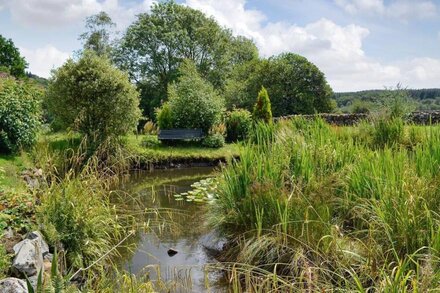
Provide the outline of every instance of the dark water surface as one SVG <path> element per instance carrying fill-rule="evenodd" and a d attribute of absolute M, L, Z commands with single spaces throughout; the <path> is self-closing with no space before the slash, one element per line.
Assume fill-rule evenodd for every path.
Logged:
<path fill-rule="evenodd" d="M 227 292 L 226 288 L 221 281 L 221 274 L 212 270 L 208 272 L 205 264 L 216 263 L 207 247 L 216 249 L 221 247 L 223 240 L 207 226 L 206 215 L 209 203 L 199 203 L 176 200 L 175 195 L 192 189 L 191 184 L 205 178 L 213 176 L 215 172 L 212 167 L 194 167 L 196 168 L 161 170 L 151 172 L 143 171 L 132 174 L 129 180 L 123 184 L 122 189 L 132 196 L 118 202 L 119 208 L 127 211 L 143 209 L 155 210 L 139 217 L 139 221 L 145 221 L 152 228 L 145 232 L 141 231 L 135 239 L 136 245 L 135 251 L 129 252 L 124 252 L 119 264 L 136 275 L 148 274 L 152 280 L 161 279 L 166 286 L 172 288 L 172 292 Z M 169 249 L 174 249 L 178 253 L 170 257 Z"/>

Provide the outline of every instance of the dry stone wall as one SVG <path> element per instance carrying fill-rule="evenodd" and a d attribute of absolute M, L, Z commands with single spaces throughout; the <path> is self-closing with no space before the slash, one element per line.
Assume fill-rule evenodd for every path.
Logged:
<path fill-rule="evenodd" d="M 348 126 L 358 124 L 361 120 L 365 120 L 371 117 L 367 114 L 333 114 L 321 113 L 323 114 L 309 115 L 292 115 L 274 118 L 277 120 L 291 119 L 295 117 L 302 117 L 306 119 L 313 119 L 317 117 L 320 117 L 328 123 L 333 125 L 344 126 Z M 424 125 L 435 124 L 440 123 L 440 111 L 416 111 L 409 114 L 407 120 L 415 124 Z"/>

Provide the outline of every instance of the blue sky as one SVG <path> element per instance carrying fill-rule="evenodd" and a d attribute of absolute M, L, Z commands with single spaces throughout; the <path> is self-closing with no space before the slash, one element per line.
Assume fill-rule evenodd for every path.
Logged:
<path fill-rule="evenodd" d="M 286 51 L 291 51 L 305 56 L 322 70 L 335 91 L 347 91 L 389 87 L 398 84 L 412 88 L 440 87 L 440 0 L 288 0 L 179 0 L 178 2 L 200 10 L 213 17 L 221 24 L 232 29 L 235 34 L 241 34 L 253 39 L 259 48 L 261 55 L 266 57 Z M 83 30 L 85 17 L 103 10 L 109 12 L 121 32 L 134 20 L 137 13 L 148 12 L 153 0 L 0 0 L 0 34 L 14 41 L 28 61 L 30 71 L 45 77 L 50 76 L 50 70 L 59 66 L 76 50 L 82 47 L 77 37 Z"/>

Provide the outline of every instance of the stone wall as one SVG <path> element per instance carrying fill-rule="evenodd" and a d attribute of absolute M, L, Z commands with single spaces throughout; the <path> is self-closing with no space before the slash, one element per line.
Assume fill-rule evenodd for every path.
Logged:
<path fill-rule="evenodd" d="M 318 117 L 320 117 L 328 123 L 333 125 L 344 126 L 354 125 L 362 120 L 369 119 L 370 116 L 367 114 L 332 114 L 322 113 L 324 114 L 310 115 L 292 115 L 280 117 L 275 118 L 275 120 L 280 120 L 291 119 L 295 117 L 302 117 L 306 119 L 312 119 Z M 417 111 L 408 115 L 408 121 L 419 125 L 434 124 L 440 123 L 440 111 Z"/>

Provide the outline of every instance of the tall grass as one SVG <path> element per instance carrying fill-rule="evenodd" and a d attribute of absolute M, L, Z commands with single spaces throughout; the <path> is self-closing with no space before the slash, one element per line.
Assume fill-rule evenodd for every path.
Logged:
<path fill-rule="evenodd" d="M 266 276 L 276 277 L 278 285 L 286 283 L 303 284 L 299 288 L 311 291 L 342 289 L 346 290 L 396 292 L 436 289 L 440 287 L 439 253 L 440 235 L 440 195 L 439 184 L 440 126 L 404 126 L 402 120 L 395 118 L 357 128 L 342 128 L 330 126 L 320 119 L 310 122 L 299 119 L 283 121 L 277 125 L 254 128 L 253 138 L 243 150 L 239 160 L 225 167 L 220 185 L 218 197 L 212 207 L 212 221 L 230 237 L 230 244 L 225 253 L 225 260 L 246 264 L 246 273 L 253 272 L 260 274 L 262 270 L 269 272 Z M 360 132 L 368 126 L 368 132 Z M 238 274 L 245 280 L 246 274 Z"/>

